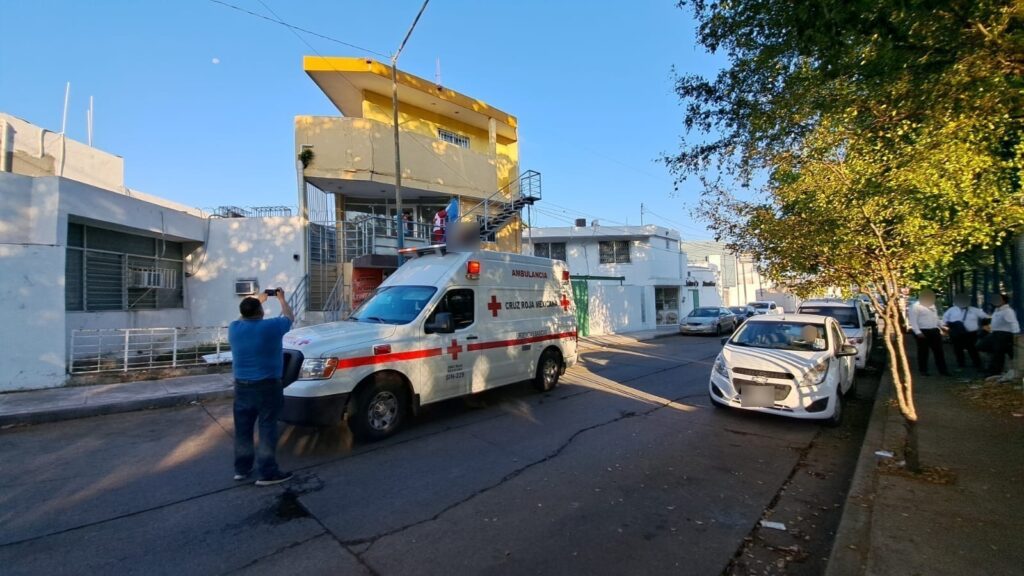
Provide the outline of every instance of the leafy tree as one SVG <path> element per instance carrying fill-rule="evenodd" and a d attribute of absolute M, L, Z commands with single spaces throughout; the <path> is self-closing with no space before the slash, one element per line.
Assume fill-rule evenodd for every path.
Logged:
<path fill-rule="evenodd" d="M 692 9 L 698 22 L 697 41 L 710 51 L 727 53 L 729 64 L 713 78 L 691 75 L 678 78 L 676 89 L 685 105 L 685 133 L 680 152 L 664 159 L 680 180 L 696 175 L 704 185 L 697 211 L 733 249 L 755 255 L 768 275 L 805 295 L 833 286 L 856 288 L 868 294 L 884 319 L 883 336 L 900 410 L 908 426 L 907 464 L 917 467 L 913 425 L 918 419 L 904 341 L 899 290 L 948 266 L 960 254 L 996 241 L 1024 223 L 1020 177 L 1024 156 L 1021 134 L 1024 117 L 1024 3 L 1011 0 L 908 1 L 904 0 L 777 2 L 772 0 L 680 1 Z M 752 189 L 742 198 L 737 191 L 743 187 Z"/>

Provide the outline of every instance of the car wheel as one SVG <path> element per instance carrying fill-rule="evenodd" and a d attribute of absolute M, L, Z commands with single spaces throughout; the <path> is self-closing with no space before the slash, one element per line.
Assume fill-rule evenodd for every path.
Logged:
<path fill-rule="evenodd" d="M 533 384 L 538 391 L 545 392 L 554 389 L 557 385 L 562 368 L 562 358 L 560 353 L 555 349 L 547 349 L 541 356 L 537 369 Z"/>
<path fill-rule="evenodd" d="M 832 416 L 824 421 L 824 424 L 829 427 L 837 427 L 841 424 L 843 412 L 843 402 L 842 397 L 837 390 L 834 400 L 835 407 Z"/>
<path fill-rule="evenodd" d="M 395 433 L 404 422 L 408 406 L 407 391 L 402 382 L 396 378 L 376 378 L 373 383 L 366 387 L 358 394 L 354 413 L 348 421 L 354 435 L 361 440 L 374 441 L 383 439 Z"/>

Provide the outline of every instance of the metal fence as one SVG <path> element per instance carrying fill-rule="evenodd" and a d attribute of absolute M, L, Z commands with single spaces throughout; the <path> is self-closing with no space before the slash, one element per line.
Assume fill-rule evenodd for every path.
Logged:
<path fill-rule="evenodd" d="M 152 328 L 72 330 L 69 350 L 68 373 L 75 374 L 160 369 L 196 366 L 225 362 L 220 353 L 230 351 L 226 327 L 195 327 L 191 328 Z"/>

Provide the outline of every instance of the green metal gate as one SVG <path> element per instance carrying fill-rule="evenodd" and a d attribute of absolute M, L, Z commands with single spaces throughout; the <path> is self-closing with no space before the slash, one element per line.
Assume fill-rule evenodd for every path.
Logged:
<path fill-rule="evenodd" d="M 589 336 L 589 297 L 588 280 L 584 279 L 572 279 L 573 298 L 575 303 L 575 311 L 577 323 L 577 328 L 579 336 L 584 337 Z"/>

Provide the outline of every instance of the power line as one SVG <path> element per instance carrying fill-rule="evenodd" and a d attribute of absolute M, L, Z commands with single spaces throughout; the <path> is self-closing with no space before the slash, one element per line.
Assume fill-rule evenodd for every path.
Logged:
<path fill-rule="evenodd" d="M 294 33 L 298 31 L 364 52 L 386 58 L 390 57 L 385 54 L 328 36 L 299 27 L 288 23 L 282 20 L 261 0 L 260 3 L 275 17 L 272 18 L 220 0 L 209 0 L 210 2 L 224 6 L 250 15 L 271 22 L 281 25 L 289 29 Z"/>

